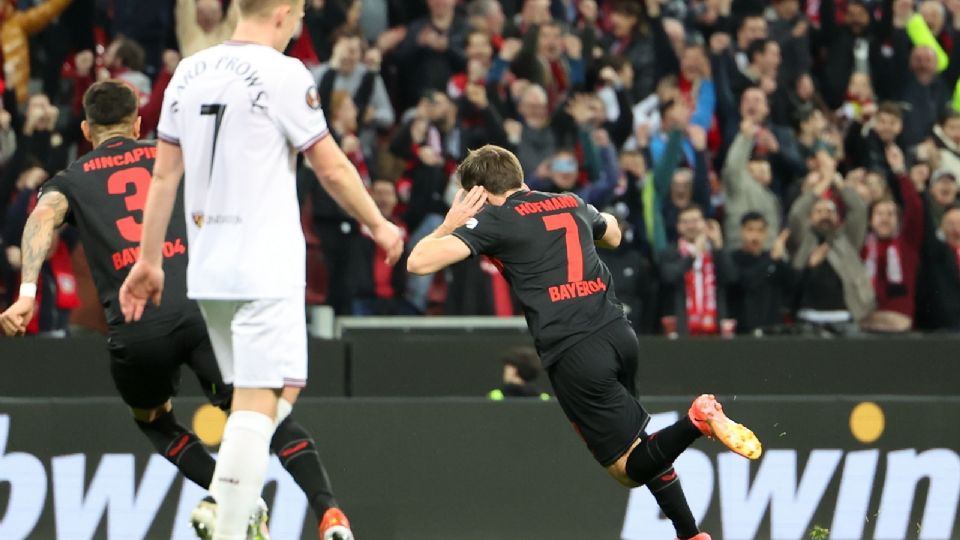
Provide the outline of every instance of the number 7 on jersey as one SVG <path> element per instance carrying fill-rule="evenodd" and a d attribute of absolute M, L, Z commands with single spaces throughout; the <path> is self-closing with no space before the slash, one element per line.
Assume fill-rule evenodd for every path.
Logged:
<path fill-rule="evenodd" d="M 573 283 L 583 281 L 583 255 L 579 239 L 579 231 L 577 223 L 572 214 L 568 213 L 556 214 L 543 216 L 544 225 L 548 231 L 552 231 L 561 229 L 565 229 L 565 243 L 567 259 L 567 276 L 568 283 Z"/>
<path fill-rule="evenodd" d="M 214 103 L 216 104 L 205 104 L 201 105 L 200 116 L 211 115 L 215 117 L 214 130 L 210 163 L 210 168 L 211 176 L 214 162 L 218 136 L 226 106 L 225 104 Z"/>

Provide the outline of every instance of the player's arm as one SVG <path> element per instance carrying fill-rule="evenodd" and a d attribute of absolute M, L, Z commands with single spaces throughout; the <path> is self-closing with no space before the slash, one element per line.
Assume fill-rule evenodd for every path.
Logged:
<path fill-rule="evenodd" d="M 595 241 L 595 246 L 606 249 L 615 249 L 620 245 L 622 237 L 622 233 L 617 220 L 614 216 L 608 213 L 603 212 L 598 213 L 605 223 L 605 229 L 601 236 Z"/>
<path fill-rule="evenodd" d="M 403 253 L 403 239 L 398 229 L 382 215 L 367 191 L 356 169 L 331 136 L 325 136 L 306 150 L 304 154 L 316 173 L 321 184 L 334 200 L 352 216 L 370 229 L 374 239 L 387 253 L 387 262 L 392 265 Z"/>
<path fill-rule="evenodd" d="M 153 173 L 144 212 L 139 259 L 130 272 L 120 289 L 120 304 L 126 321 L 139 320 L 149 299 L 159 306 L 162 295 L 164 277 L 162 267 L 162 247 L 184 169 L 181 149 L 179 145 L 161 140 L 158 143 Z"/>
<path fill-rule="evenodd" d="M 57 191 L 49 191 L 41 196 L 36 206 L 27 219 L 21 241 L 22 264 L 21 271 L 21 285 L 19 298 L 9 309 L 0 315 L 0 327 L 6 335 L 10 336 L 23 334 L 33 314 L 37 283 L 42 266 L 48 255 L 55 238 L 57 228 L 62 225 L 69 209 L 67 197 Z"/>
<path fill-rule="evenodd" d="M 470 192 L 458 191 L 444 221 L 438 228 L 418 242 L 409 255 L 407 262 L 407 270 L 412 273 L 422 275 L 431 274 L 452 264 L 468 258 L 471 254 L 471 250 L 464 240 L 452 234 L 457 228 L 462 226 L 479 212 L 486 200 L 486 193 L 482 187 L 476 186 Z"/>
<path fill-rule="evenodd" d="M 179 145 L 159 140 L 152 179 L 148 194 L 144 212 L 141 242 L 140 260 L 152 266 L 160 267 L 162 263 L 162 249 L 174 205 L 176 201 L 179 184 L 184 172 L 182 153 Z"/>

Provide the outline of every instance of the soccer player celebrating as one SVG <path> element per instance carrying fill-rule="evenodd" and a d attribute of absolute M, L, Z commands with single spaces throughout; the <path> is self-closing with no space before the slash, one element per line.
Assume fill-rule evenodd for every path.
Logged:
<path fill-rule="evenodd" d="M 349 161 L 329 135 L 312 76 L 299 60 L 281 54 L 303 17 L 305 0 L 236 0 L 241 15 L 232 39 L 183 59 L 165 92 L 158 132 L 160 140 L 145 210 L 140 255 L 119 293 L 125 319 L 139 320 L 149 299 L 158 304 L 164 287 L 163 238 L 172 212 L 181 176 L 185 176 L 184 203 L 191 252 L 187 270 L 188 296 L 199 302 L 224 380 L 234 385 L 232 412 L 227 421 L 210 491 L 218 506 L 214 539 L 227 540 L 243 538 L 246 518 L 261 492 L 268 461 L 269 445 L 277 419 L 287 414 L 307 376 L 307 336 L 304 312 L 305 248 L 295 187 L 296 150 L 304 153 L 322 184 L 349 213 L 368 228 L 391 262 L 398 259 L 404 246 L 398 228 L 382 216 Z"/>
<path fill-rule="evenodd" d="M 111 372 L 120 395 L 131 408 L 136 424 L 161 455 L 176 465 L 185 476 L 204 488 L 210 488 L 215 462 L 194 434 L 176 421 L 170 397 L 178 390 L 180 366 L 185 364 L 195 372 L 210 401 L 222 407 L 229 407 L 232 388 L 223 381 L 197 304 L 186 297 L 187 244 L 184 220 L 174 220 L 166 234 L 162 249 L 167 265 L 166 296 L 162 306 L 146 309 L 139 323 L 124 324 L 117 292 L 136 258 L 135 248 L 142 230 L 132 213 L 142 211 L 156 152 L 154 144 L 139 141 L 138 97 L 125 82 L 110 80 L 94 84 L 83 97 L 86 118 L 81 127 L 96 149 L 44 184 L 36 207 L 29 217 L 23 236 L 24 258 L 20 299 L 0 316 L 0 326 L 7 335 L 22 334 L 33 313 L 38 272 L 59 226 L 67 222 L 78 225 L 110 331 Z M 349 525 L 337 505 L 311 435 L 289 415 L 280 421 L 270 444 L 307 497 L 318 519 L 337 529 L 343 540 L 349 539 Z M 203 502 L 193 514 L 194 525 L 203 534 L 209 533 L 212 508 Z M 252 529 L 255 538 L 265 517 L 263 507 L 253 510 Z"/>
<path fill-rule="evenodd" d="M 761 453 L 761 444 L 750 430 L 728 419 L 713 395 L 700 395 L 693 403 L 686 417 L 649 437 L 644 430 L 650 417 L 634 396 L 639 352 L 638 341 L 614 294 L 611 274 L 599 258 L 594 244 L 610 249 L 620 244 L 621 234 L 615 218 L 592 207 L 573 194 L 550 194 L 528 190 L 524 183 L 521 165 L 512 152 L 490 144 L 470 153 L 457 170 L 463 190 L 459 191 L 443 223 L 415 246 L 408 259 L 408 271 L 427 275 L 470 256 L 486 255 L 498 261 L 506 278 L 520 301 L 543 364 L 547 370 L 559 404 L 596 459 L 618 481 L 628 488 L 646 484 L 682 539 L 708 540 L 708 534 L 699 532 L 671 463 L 702 434 L 719 440 L 736 453 L 755 460 Z"/>

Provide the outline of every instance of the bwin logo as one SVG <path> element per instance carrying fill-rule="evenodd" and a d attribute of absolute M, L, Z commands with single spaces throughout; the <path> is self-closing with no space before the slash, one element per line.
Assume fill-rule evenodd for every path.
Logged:
<path fill-rule="evenodd" d="M 52 538 L 78 540 L 98 539 L 98 528 L 105 530 L 107 538 L 128 540 L 161 537 L 182 540 L 196 539 L 196 535 L 189 524 L 190 512 L 208 492 L 188 480 L 181 480 L 176 469 L 160 455 L 153 454 L 142 470 L 138 470 L 133 454 L 102 454 L 91 477 L 87 477 L 87 454 L 73 454 L 52 457 L 47 465 L 36 456 L 22 452 L 9 452 L 7 446 L 11 425 L 11 417 L 0 413 L 0 484 L 9 483 L 8 499 L 0 501 L 0 539 L 19 540 L 30 538 Z M 292 478 L 284 471 L 276 457 L 271 457 L 265 482 L 276 482 L 276 494 L 273 501 L 267 501 L 271 509 L 271 537 L 275 540 L 300 539 L 308 508 L 304 496 Z M 174 522 L 160 523 L 155 517 L 166 499 L 178 493 Z M 41 534 L 37 529 L 45 509 L 55 522 L 56 534 Z"/>
<path fill-rule="evenodd" d="M 960 500 L 960 457 L 955 450 L 943 448 L 921 450 L 910 448 L 881 453 L 878 449 L 845 452 L 840 449 L 815 449 L 801 459 L 802 452 L 792 449 L 767 450 L 751 474 L 751 463 L 729 452 L 719 454 L 714 462 L 705 452 L 691 448 L 682 454 L 675 464 L 693 515 L 714 537 L 729 540 L 768 538 L 775 540 L 805 539 L 814 525 L 829 529 L 829 538 L 840 540 L 871 538 L 888 540 L 912 538 L 931 540 L 948 540 L 952 538 Z M 631 490 L 621 536 L 625 540 L 644 540 L 675 537 L 670 521 L 660 517 L 660 510 L 647 489 L 642 487 Z M 676 421 L 677 413 L 655 414 L 648 429 L 652 432 Z M 925 499 L 918 485 L 928 481 Z"/>

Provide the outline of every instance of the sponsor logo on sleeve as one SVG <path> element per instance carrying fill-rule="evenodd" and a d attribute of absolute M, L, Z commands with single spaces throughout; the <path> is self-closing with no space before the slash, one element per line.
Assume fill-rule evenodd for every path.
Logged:
<path fill-rule="evenodd" d="M 305 100 L 308 107 L 315 110 L 320 110 L 320 101 L 319 97 L 318 92 L 315 86 L 311 85 L 306 92 Z"/>

